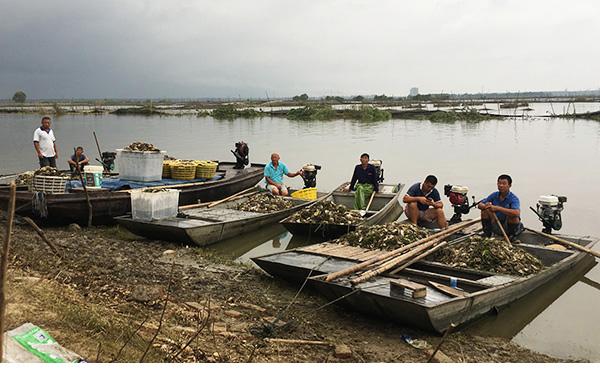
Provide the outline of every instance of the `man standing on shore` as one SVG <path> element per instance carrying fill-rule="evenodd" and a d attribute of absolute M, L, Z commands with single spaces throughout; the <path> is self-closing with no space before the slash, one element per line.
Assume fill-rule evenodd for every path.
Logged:
<path fill-rule="evenodd" d="M 39 159 L 40 168 L 47 166 L 54 167 L 56 168 L 56 160 L 58 157 L 58 152 L 55 140 L 56 141 L 53 130 L 51 128 L 51 121 L 50 117 L 46 116 L 41 119 L 41 126 L 34 131 L 33 142 L 36 153 Z"/>

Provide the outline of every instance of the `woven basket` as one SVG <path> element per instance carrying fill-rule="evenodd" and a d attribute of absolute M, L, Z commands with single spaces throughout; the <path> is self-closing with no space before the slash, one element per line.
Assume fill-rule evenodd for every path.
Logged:
<path fill-rule="evenodd" d="M 175 162 L 174 160 L 165 160 L 163 161 L 162 172 L 162 178 L 171 178 L 171 164 Z"/>
<path fill-rule="evenodd" d="M 69 178 L 56 176 L 42 176 L 38 175 L 33 177 L 32 186 L 32 190 L 46 193 L 51 194 L 66 193 L 66 185 Z"/>
<path fill-rule="evenodd" d="M 178 162 L 170 163 L 171 174 L 171 178 L 179 180 L 191 180 L 195 179 L 196 175 L 196 165 L 192 162 Z"/>
<path fill-rule="evenodd" d="M 208 161 L 199 161 L 198 165 L 196 168 L 196 172 L 195 174 L 196 178 L 201 178 L 208 179 L 212 178 L 216 175 L 216 171 L 218 166 L 218 162 Z"/>

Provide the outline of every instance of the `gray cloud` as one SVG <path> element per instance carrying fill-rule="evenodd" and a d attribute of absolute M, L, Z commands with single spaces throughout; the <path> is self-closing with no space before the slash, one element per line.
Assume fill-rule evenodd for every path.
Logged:
<path fill-rule="evenodd" d="M 573 89 L 596 88 L 600 86 L 599 72 L 595 64 L 600 56 L 595 37 L 600 34 L 600 24 L 594 18 L 600 11 L 600 3 L 593 1 L 405 1 L 233 1 L 110 1 L 92 2 L 70 1 L 38 1 L 12 2 L 0 0 L 0 96 L 9 97 L 18 89 L 24 89 L 31 98 L 152 97 L 263 96 L 266 90 L 273 97 L 307 92 L 311 95 L 371 93 L 405 95 L 410 87 L 417 86 L 424 92 L 460 92 Z"/>

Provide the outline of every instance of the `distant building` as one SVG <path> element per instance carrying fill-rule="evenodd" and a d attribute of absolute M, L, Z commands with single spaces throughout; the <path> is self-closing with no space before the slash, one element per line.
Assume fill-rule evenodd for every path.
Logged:
<path fill-rule="evenodd" d="M 413 97 L 418 95 L 419 93 L 419 89 L 416 87 L 412 87 L 414 88 L 411 88 L 409 93 L 409 97 Z"/>

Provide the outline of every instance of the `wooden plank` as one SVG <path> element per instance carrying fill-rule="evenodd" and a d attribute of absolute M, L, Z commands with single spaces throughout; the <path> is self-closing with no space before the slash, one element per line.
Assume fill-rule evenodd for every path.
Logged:
<path fill-rule="evenodd" d="M 413 298 L 424 298 L 427 294 L 427 289 L 424 285 L 404 279 L 394 279 L 390 280 L 390 284 L 391 288 L 394 287 L 411 290 Z"/>
<path fill-rule="evenodd" d="M 437 282 L 429 281 L 430 284 L 437 289 L 442 292 L 454 297 L 465 297 L 469 294 L 467 292 L 459 290 L 455 288 L 438 283 Z"/>

